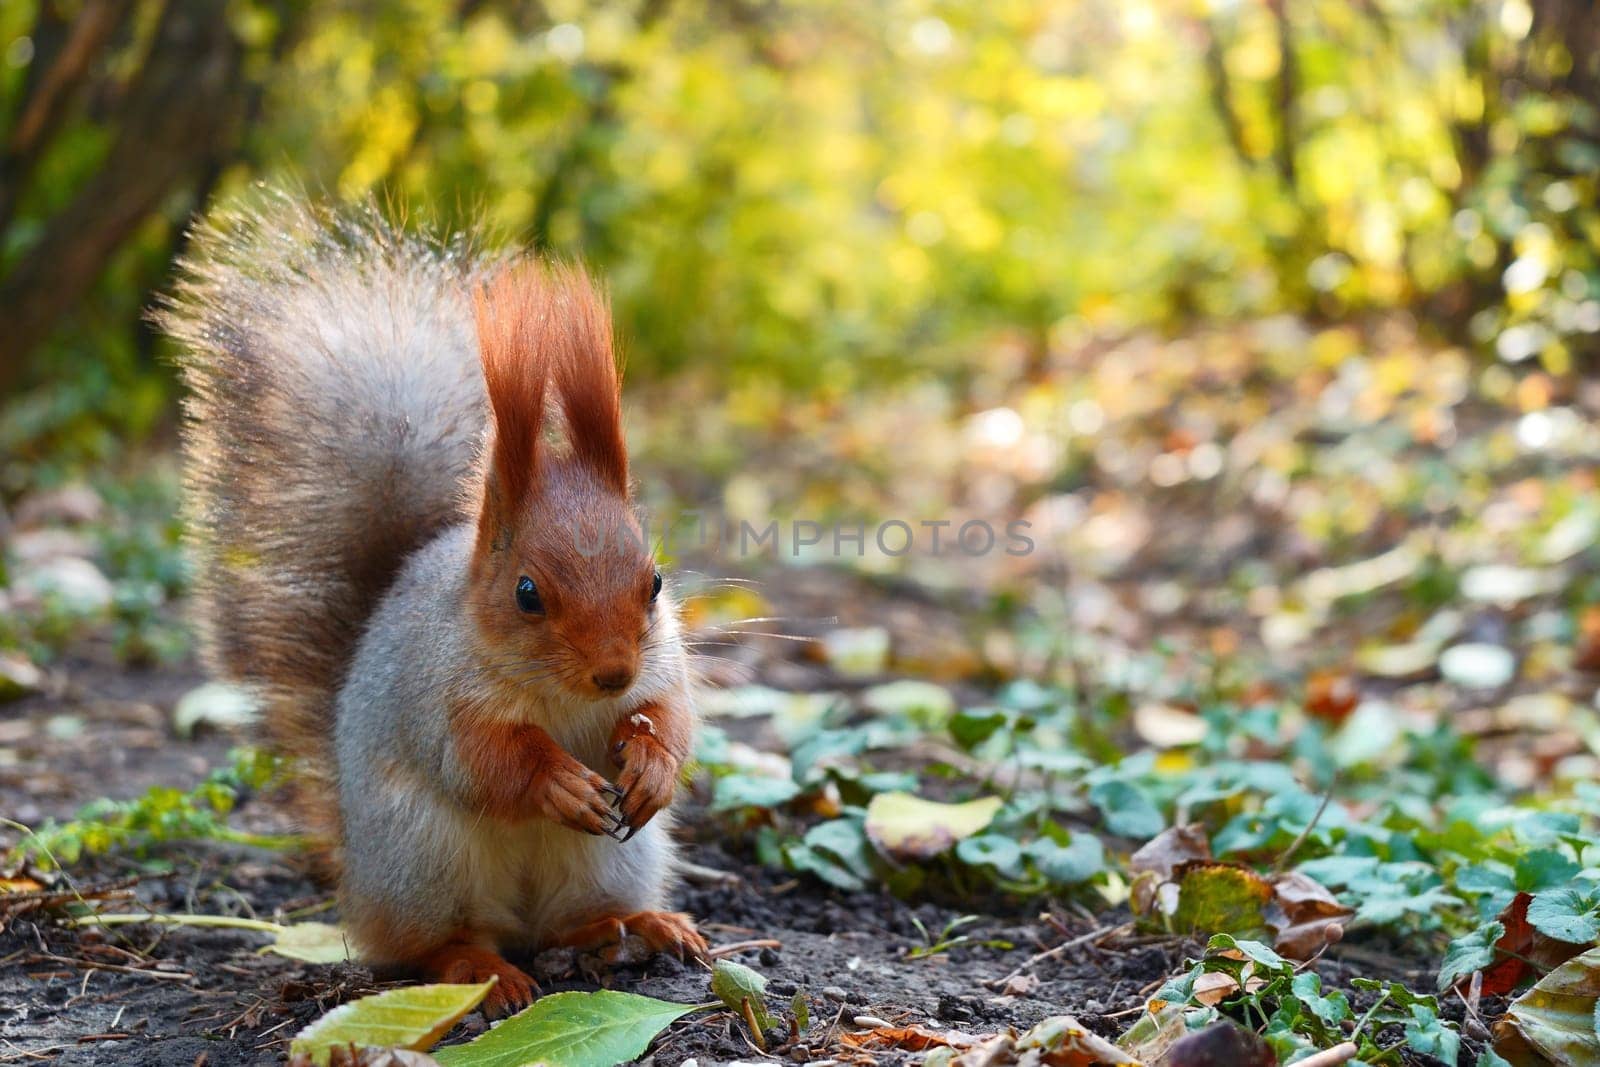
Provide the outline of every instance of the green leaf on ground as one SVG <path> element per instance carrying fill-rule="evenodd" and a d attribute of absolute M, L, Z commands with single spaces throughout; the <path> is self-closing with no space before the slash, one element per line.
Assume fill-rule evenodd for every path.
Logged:
<path fill-rule="evenodd" d="M 1600 890 L 1593 887 L 1566 887 L 1542 891 L 1529 902 L 1527 913 L 1528 922 L 1541 933 L 1558 940 L 1580 945 L 1590 943 L 1600 936 Z"/>
<path fill-rule="evenodd" d="M 716 813 L 746 808 L 776 808 L 798 796 L 802 788 L 791 779 L 781 778 L 774 776 L 733 773 L 716 780 L 711 808 Z"/>
<path fill-rule="evenodd" d="M 783 855 L 792 869 L 813 874 L 829 884 L 850 891 L 862 889 L 874 874 L 867 840 L 859 819 L 841 818 L 821 823 L 811 828 L 800 842 L 790 842 L 784 846 Z"/>
<path fill-rule="evenodd" d="M 1261 967 L 1277 972 L 1291 973 L 1293 968 L 1292 964 L 1274 951 L 1267 945 L 1257 940 L 1237 938 L 1227 934 L 1216 934 L 1209 939 L 1207 945 L 1208 956 L 1215 952 L 1230 950 L 1235 950 L 1247 959 Z"/>
<path fill-rule="evenodd" d="M 1114 779 L 1100 782 L 1091 788 L 1089 798 L 1100 812 L 1108 830 L 1117 836 L 1140 840 L 1153 838 L 1165 828 L 1165 822 L 1158 807 L 1145 790 L 1131 782 Z"/>
<path fill-rule="evenodd" d="M 593 992 L 563 992 L 542 997 L 529 1008 L 466 1044 L 440 1049 L 433 1055 L 445 1067 L 525 1067 L 536 1063 L 552 1067 L 609 1067 L 638 1058 L 662 1030 L 697 1007 L 623 992 L 604 990 Z"/>
<path fill-rule="evenodd" d="M 1024 851 L 1040 872 L 1054 884 L 1073 885 L 1087 881 L 1106 871 L 1106 859 L 1103 845 L 1098 838 L 1086 832 L 1073 832 L 1066 846 L 1049 837 L 1041 837 L 1029 843 Z"/>
<path fill-rule="evenodd" d="M 935 683 L 913 679 L 903 679 L 869 688 L 862 693 L 860 699 L 863 706 L 882 716 L 901 717 L 926 729 L 940 728 L 956 710 L 955 700 L 946 688 Z"/>
<path fill-rule="evenodd" d="M 1495 921 L 1484 924 L 1473 931 L 1451 942 L 1441 963 L 1438 984 L 1441 990 L 1449 987 L 1466 975 L 1489 967 L 1493 963 L 1495 945 L 1505 933 L 1505 927 L 1501 922 Z"/>
<path fill-rule="evenodd" d="M 948 720 L 947 728 L 952 737 L 963 749 L 972 750 L 1007 725 L 1014 714 L 1004 709 L 990 707 L 960 710 Z"/>
<path fill-rule="evenodd" d="M 713 968 L 711 980 L 711 991 L 729 1008 L 737 1013 L 743 1013 L 743 1003 L 749 1001 L 751 1008 L 751 1013 L 763 1031 L 771 1029 L 775 1023 L 767 1009 L 765 995 L 767 980 L 761 974 L 746 966 L 730 960 L 719 960 Z"/>
<path fill-rule="evenodd" d="M 1412 1019 L 1403 1027 L 1407 1046 L 1415 1052 L 1435 1058 L 1450 1067 L 1455 1067 L 1459 1058 L 1460 1034 L 1438 1018 L 1437 1010 L 1424 1004 L 1411 1004 L 1409 1008 Z"/>
<path fill-rule="evenodd" d="M 1007 878 L 1021 878 L 1024 873 L 1022 865 L 1023 849 L 1012 838 L 999 834 L 986 833 L 962 840 L 956 845 L 956 855 L 962 862 L 972 866 L 990 867 Z"/>
<path fill-rule="evenodd" d="M 482 1001 L 493 985 L 492 981 L 476 985 L 438 984 L 405 987 L 369 996 L 334 1008 L 299 1033 L 292 1042 L 291 1053 L 308 1055 L 314 1064 L 325 1066 L 334 1047 L 400 1048 L 425 1051 Z"/>

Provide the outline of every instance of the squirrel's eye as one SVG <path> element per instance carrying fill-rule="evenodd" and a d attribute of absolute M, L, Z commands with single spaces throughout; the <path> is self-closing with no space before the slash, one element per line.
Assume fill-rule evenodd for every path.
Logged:
<path fill-rule="evenodd" d="M 652 603 L 656 600 L 662 590 L 663 580 L 660 571 L 655 571 L 653 578 L 653 583 L 651 597 Z"/>
<path fill-rule="evenodd" d="M 532 579 L 526 576 L 521 576 L 518 581 L 516 587 L 516 600 L 519 610 L 528 614 L 544 614 L 544 606 L 535 584 Z"/>

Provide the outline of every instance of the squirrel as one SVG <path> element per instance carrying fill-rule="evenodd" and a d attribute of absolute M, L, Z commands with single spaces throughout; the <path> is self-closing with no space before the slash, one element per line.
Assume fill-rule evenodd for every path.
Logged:
<path fill-rule="evenodd" d="M 669 806 L 692 743 L 692 674 L 676 608 L 633 514 L 609 304 L 581 267 L 476 253 L 462 242 L 436 243 L 387 224 L 375 210 L 353 214 L 283 198 L 274 204 L 221 211 L 195 229 L 179 281 L 156 315 L 178 344 L 185 399 L 185 497 L 193 544 L 202 657 L 210 671 L 259 693 L 268 744 L 300 767 L 297 808 L 309 828 L 331 840 L 342 919 L 365 960 L 452 983 L 498 979 L 483 1006 L 491 1018 L 526 1007 L 539 987 L 503 955 L 555 947 L 602 948 L 632 934 L 654 951 L 703 956 L 708 946 L 687 914 L 665 910 L 675 861 Z"/>

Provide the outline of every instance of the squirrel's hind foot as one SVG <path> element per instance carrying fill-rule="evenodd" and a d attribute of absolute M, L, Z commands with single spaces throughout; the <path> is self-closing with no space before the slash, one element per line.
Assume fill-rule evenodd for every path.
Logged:
<path fill-rule="evenodd" d="M 630 937 L 642 941 L 652 954 L 670 952 L 681 960 L 690 957 L 704 960 L 709 950 L 708 944 L 696 928 L 690 916 L 683 912 L 641 911 L 626 915 L 614 914 L 599 916 L 558 939 L 558 945 L 588 950 L 614 948 Z"/>
<path fill-rule="evenodd" d="M 474 984 L 486 981 L 493 975 L 498 980 L 481 1005 L 484 1016 L 491 1020 L 513 1014 L 528 1006 L 539 992 L 539 986 L 529 975 L 507 961 L 496 950 L 472 943 L 455 941 L 446 944 L 428 955 L 422 962 L 422 969 L 434 980 L 446 983 Z"/>

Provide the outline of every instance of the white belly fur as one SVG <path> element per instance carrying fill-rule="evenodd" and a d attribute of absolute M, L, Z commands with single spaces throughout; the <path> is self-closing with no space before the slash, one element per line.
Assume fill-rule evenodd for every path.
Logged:
<path fill-rule="evenodd" d="M 665 908 L 672 872 L 671 813 L 661 811 L 627 843 L 570 829 L 539 818 L 512 826 L 484 818 L 458 830 L 465 844 L 462 861 L 474 876 L 465 881 L 470 895 L 466 912 L 473 927 L 490 935 L 503 947 L 538 947 L 589 919 L 610 912 L 624 913 Z M 617 776 L 606 751 L 610 717 L 575 714 L 546 718 L 546 728 L 565 749 L 609 780 Z"/>

